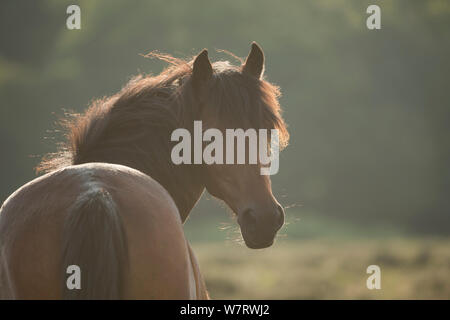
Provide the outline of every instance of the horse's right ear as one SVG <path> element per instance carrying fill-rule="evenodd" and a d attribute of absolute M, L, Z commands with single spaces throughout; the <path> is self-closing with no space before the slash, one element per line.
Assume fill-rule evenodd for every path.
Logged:
<path fill-rule="evenodd" d="M 260 79 L 263 73 L 264 69 L 264 54 L 261 48 L 256 42 L 252 42 L 251 50 L 242 68 L 243 73 L 245 73 L 255 77 L 258 79 Z"/>
<path fill-rule="evenodd" d="M 202 85 L 212 78 L 213 72 L 212 66 L 209 60 L 208 55 L 208 51 L 204 48 L 198 55 L 195 59 L 193 65 L 192 77 L 194 85 L 196 86 L 200 86 Z"/>

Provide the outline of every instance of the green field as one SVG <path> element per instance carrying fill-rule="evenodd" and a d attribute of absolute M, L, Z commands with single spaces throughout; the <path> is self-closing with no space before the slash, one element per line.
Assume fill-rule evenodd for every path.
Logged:
<path fill-rule="evenodd" d="M 205 277 L 210 294 L 213 299 L 433 299 L 450 299 L 450 239 L 440 238 L 426 238 L 402 234 L 385 228 L 372 229 L 336 224 L 328 220 L 320 221 L 312 218 L 301 220 L 296 223 L 291 222 L 273 247 L 262 250 L 250 250 L 239 241 L 238 230 L 230 219 L 224 218 L 225 223 L 212 219 L 204 221 L 195 216 L 185 227 L 186 233 L 199 260 L 201 270 Z M 369 290 L 366 286 L 367 273 L 366 268 L 373 263 L 381 268 L 381 290 Z M 222 230 L 224 225 L 229 225 L 228 229 Z"/>
<path fill-rule="evenodd" d="M 193 247 L 199 260 L 202 272 L 205 277 L 210 294 L 213 299 L 450 299 L 450 241 L 407 239 L 390 239 L 377 242 L 357 240 L 353 241 L 298 241 L 276 245 L 269 249 L 253 251 L 242 246 L 226 244 L 194 244 Z M 381 290 L 367 290 L 366 285 L 366 267 L 372 264 L 380 265 L 381 271 Z"/>

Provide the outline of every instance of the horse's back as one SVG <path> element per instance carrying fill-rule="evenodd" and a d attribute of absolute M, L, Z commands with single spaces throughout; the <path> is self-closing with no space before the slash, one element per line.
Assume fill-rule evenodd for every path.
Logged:
<path fill-rule="evenodd" d="M 62 297 L 63 284 L 62 280 L 67 276 L 61 262 L 64 239 L 64 224 L 74 203 L 78 202 L 80 195 L 100 186 L 109 193 L 117 206 L 127 243 L 127 265 L 123 273 L 123 297 L 134 299 L 162 298 L 173 299 L 195 298 L 195 282 L 187 243 L 185 239 L 177 207 L 165 189 L 153 179 L 136 170 L 120 165 L 92 163 L 66 167 L 33 180 L 19 189 L 7 199 L 0 210 L 0 298 L 19 298 L 56 299 Z M 110 268 L 106 261 L 103 268 Z"/>

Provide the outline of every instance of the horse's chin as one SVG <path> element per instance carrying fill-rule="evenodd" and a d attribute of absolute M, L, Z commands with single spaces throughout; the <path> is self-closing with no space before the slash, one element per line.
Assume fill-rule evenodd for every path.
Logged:
<path fill-rule="evenodd" d="M 253 242 L 245 239 L 245 237 L 244 236 L 244 241 L 247 247 L 251 249 L 262 249 L 267 248 L 273 245 L 274 241 L 273 239 L 267 242 Z"/>

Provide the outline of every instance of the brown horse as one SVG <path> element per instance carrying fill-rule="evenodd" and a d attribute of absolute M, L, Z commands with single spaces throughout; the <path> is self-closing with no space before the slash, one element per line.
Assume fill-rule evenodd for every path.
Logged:
<path fill-rule="evenodd" d="M 282 146 L 287 144 L 288 134 L 280 113 L 278 88 L 263 79 L 264 56 L 260 47 L 254 42 L 249 57 L 238 67 L 226 62 L 210 63 L 205 49 L 191 62 L 159 54 L 151 54 L 172 64 L 158 76 L 135 77 L 119 93 L 93 103 L 87 111 L 66 121 L 69 130 L 67 142 L 60 151 L 45 158 L 38 169 L 49 172 L 25 185 L 7 199 L 0 210 L 0 299 L 207 299 L 208 295 L 195 258 L 183 232 L 182 224 L 206 188 L 214 196 L 226 202 L 236 214 L 245 243 L 251 248 L 262 248 L 270 246 L 284 221 L 284 211 L 272 194 L 269 176 L 260 174 L 260 164 L 230 165 L 213 164 L 209 165 L 175 165 L 171 160 L 171 133 L 177 128 L 185 128 L 192 131 L 194 120 L 201 120 L 205 128 L 232 128 L 279 129 Z M 77 265 L 81 271 L 81 287 L 68 289 L 68 266 Z"/>

